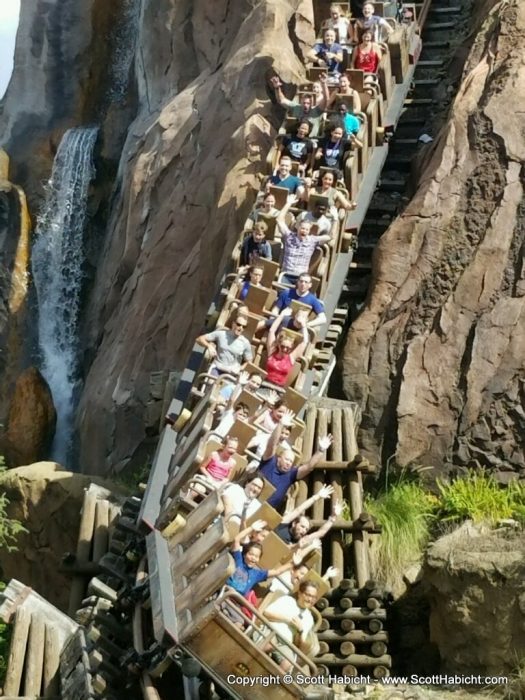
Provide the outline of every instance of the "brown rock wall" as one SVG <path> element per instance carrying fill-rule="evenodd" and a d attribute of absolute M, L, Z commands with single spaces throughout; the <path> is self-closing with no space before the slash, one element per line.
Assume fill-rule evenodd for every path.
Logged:
<path fill-rule="evenodd" d="M 448 122 L 429 150 L 418 191 L 402 215 L 383 236 L 375 252 L 372 285 L 364 310 L 349 332 L 344 355 L 344 384 L 347 397 L 359 400 L 364 412 L 361 439 L 367 451 L 385 458 L 395 453 L 400 463 L 466 463 L 474 458 L 486 465 L 525 469 L 523 449 L 525 358 L 523 354 L 523 247 L 524 205 L 523 176 L 525 119 L 519 105 L 525 84 L 524 48 L 525 6 L 516 2 L 497 4 L 476 41 Z"/>
<path fill-rule="evenodd" d="M 264 3 L 232 2 L 220 7 L 204 2 L 195 2 L 184 26 L 195 33 L 185 43 L 198 57 L 199 76 L 176 95 L 160 84 L 152 36 L 145 24 L 141 41 L 154 64 L 140 84 L 140 94 L 154 93 L 162 107 L 157 115 L 146 114 L 146 108 L 131 128 L 121 164 L 120 190 L 114 202 L 108 229 L 111 233 L 102 252 L 84 326 L 87 355 L 94 358 L 88 369 L 78 415 L 82 465 L 85 472 L 104 473 L 111 467 L 119 470 L 127 464 L 144 440 L 144 422 L 150 372 L 183 368 L 194 339 L 200 330 L 223 268 L 260 182 L 257 175 L 264 169 L 264 158 L 274 136 L 274 109 L 267 99 L 266 79 L 271 66 L 287 80 L 299 79 L 302 67 L 294 52 L 298 50 L 295 35 L 289 36 L 295 7 L 301 4 L 273 0 Z M 307 20 L 302 12 L 299 24 L 304 38 Z M 162 21 L 173 21 L 174 14 L 162 15 Z"/>

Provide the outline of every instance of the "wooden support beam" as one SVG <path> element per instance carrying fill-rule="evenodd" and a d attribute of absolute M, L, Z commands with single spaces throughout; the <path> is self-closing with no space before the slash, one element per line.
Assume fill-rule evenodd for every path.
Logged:
<path fill-rule="evenodd" d="M 3 690 L 4 695 L 18 696 L 20 690 L 29 631 L 31 620 L 31 613 L 23 607 L 19 607 L 16 613 L 13 635 L 11 640 L 10 649 L 7 666 L 8 671 Z"/>

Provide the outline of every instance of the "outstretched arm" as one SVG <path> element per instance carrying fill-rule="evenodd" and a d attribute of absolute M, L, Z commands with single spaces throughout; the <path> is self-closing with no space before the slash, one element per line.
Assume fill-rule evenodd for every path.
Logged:
<path fill-rule="evenodd" d="M 280 524 L 289 524 L 314 504 L 316 501 L 327 498 L 332 494 L 334 490 L 332 486 L 324 484 L 318 493 L 311 497 L 291 511 L 285 512 L 285 513 Z"/>
<path fill-rule="evenodd" d="M 328 77 L 326 73 L 322 73 L 319 77 L 319 80 L 321 84 L 322 91 L 322 95 L 317 104 L 320 109 L 326 109 L 328 105 L 330 96 L 328 86 Z"/>
<path fill-rule="evenodd" d="M 291 427 L 295 414 L 288 409 L 277 426 L 270 435 L 262 460 L 268 460 L 274 456 L 280 440 L 282 426 Z"/>
<path fill-rule="evenodd" d="M 263 529 L 267 525 L 266 521 L 262 520 L 256 520 L 252 525 L 240 531 L 236 536 L 231 547 L 232 551 L 238 551 L 242 549 L 241 545 L 242 541 L 254 531 L 259 531 Z"/>
<path fill-rule="evenodd" d="M 299 357 L 303 355 L 306 348 L 309 342 L 309 338 L 306 323 L 302 327 L 302 338 L 300 343 L 294 349 L 290 355 L 291 361 L 296 362 Z"/>
<path fill-rule="evenodd" d="M 270 81 L 274 89 L 277 101 L 281 106 L 286 107 L 290 107 L 294 105 L 293 101 L 287 99 L 282 91 L 282 84 L 280 80 L 277 76 L 273 76 Z"/>
<path fill-rule="evenodd" d="M 336 502 L 332 515 L 328 519 L 318 530 L 307 535 L 300 540 L 301 551 L 304 546 L 308 546 L 312 542 L 316 540 L 321 540 L 330 530 L 342 512 L 343 508 L 342 504 Z"/>
<path fill-rule="evenodd" d="M 297 477 L 298 480 L 303 478 L 309 474 L 317 465 L 320 462 L 326 451 L 331 446 L 333 439 L 330 433 L 329 435 L 319 438 L 318 443 L 318 450 L 310 459 L 307 463 L 302 465 L 298 468 Z"/>

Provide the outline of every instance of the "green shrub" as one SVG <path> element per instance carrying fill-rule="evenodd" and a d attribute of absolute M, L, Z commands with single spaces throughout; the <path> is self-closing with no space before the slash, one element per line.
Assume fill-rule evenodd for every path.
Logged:
<path fill-rule="evenodd" d="M 0 549 L 5 548 L 10 552 L 17 550 L 16 539 L 19 534 L 27 531 L 20 521 L 7 517 L 7 507 L 10 503 L 6 493 L 4 492 L 0 494 Z M 1 476 L 6 470 L 4 458 L 0 456 L 0 488 L 1 486 Z"/>
<path fill-rule="evenodd" d="M 387 486 L 386 490 L 374 497 L 368 495 L 365 500 L 365 508 L 377 521 L 381 526 L 381 533 L 373 550 L 372 563 L 372 577 L 390 586 L 400 579 L 403 573 L 411 564 L 419 562 L 429 538 L 429 530 L 436 508 L 436 498 L 424 490 L 419 482 L 403 473 L 394 484 Z"/>
<path fill-rule="evenodd" d="M 449 483 L 437 481 L 441 499 L 441 520 L 459 521 L 469 519 L 476 523 L 482 522 L 493 525 L 502 520 L 520 516 L 520 510 L 525 510 L 524 489 L 520 486 L 501 487 L 492 476 L 482 469 L 469 469 L 466 475 L 460 477 Z"/>
<path fill-rule="evenodd" d="M 7 665 L 12 627 L 0 621 L 0 687 L 3 686 L 7 669 Z M 6 587 L 4 583 L 0 581 L 0 592 Z"/>

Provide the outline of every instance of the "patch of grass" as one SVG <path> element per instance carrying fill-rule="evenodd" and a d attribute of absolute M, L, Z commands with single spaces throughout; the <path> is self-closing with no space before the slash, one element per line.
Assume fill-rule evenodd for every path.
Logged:
<path fill-rule="evenodd" d="M 461 521 L 469 519 L 476 523 L 486 523 L 493 526 L 502 520 L 513 518 L 525 521 L 525 488 L 519 484 L 512 484 L 507 487 L 500 486 L 491 474 L 482 469 L 469 469 L 466 474 L 450 482 L 436 481 L 440 493 L 441 509 L 440 516 L 442 520 Z"/>
<path fill-rule="evenodd" d="M 393 586 L 398 581 L 409 566 L 420 561 L 430 535 L 430 526 L 434 518 L 438 500 L 426 491 L 417 480 L 403 472 L 395 482 L 389 485 L 375 497 L 367 496 L 365 500 L 365 509 L 377 520 L 382 529 L 373 552 L 372 561 L 372 577 L 389 586 Z"/>

